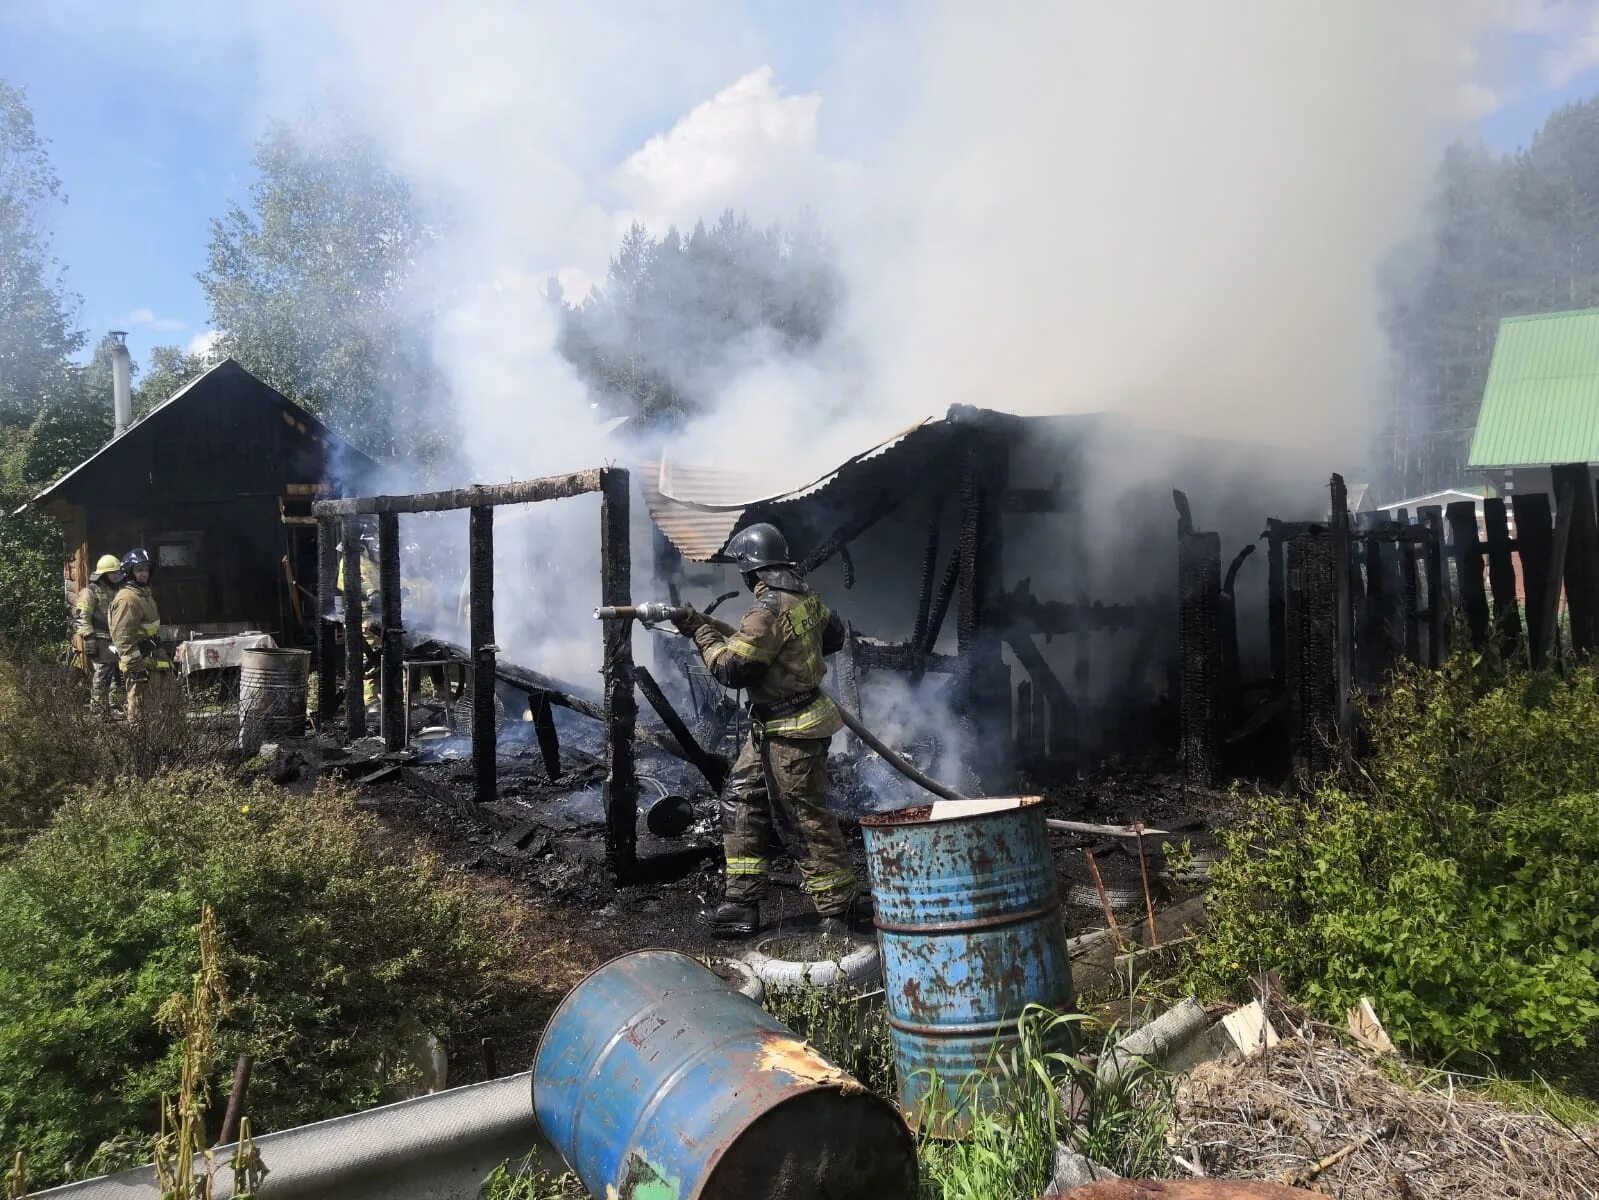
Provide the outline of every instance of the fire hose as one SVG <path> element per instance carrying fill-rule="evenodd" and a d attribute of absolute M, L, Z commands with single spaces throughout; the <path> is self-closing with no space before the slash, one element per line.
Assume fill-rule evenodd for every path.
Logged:
<path fill-rule="evenodd" d="M 833 701 L 844 723 L 862 742 L 902 775 L 933 795 L 949 800 L 959 801 L 969 799 L 965 795 L 932 779 L 881 740 L 836 698 L 823 689 L 823 694 Z M 594 609 L 594 619 L 637 619 L 647 627 L 687 616 L 688 608 L 660 603 L 645 603 L 634 606 L 605 606 Z"/>

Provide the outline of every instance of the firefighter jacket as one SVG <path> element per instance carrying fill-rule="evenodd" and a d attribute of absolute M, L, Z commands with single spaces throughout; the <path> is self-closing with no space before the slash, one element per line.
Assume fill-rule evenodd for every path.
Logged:
<path fill-rule="evenodd" d="M 110 635 L 124 671 L 138 663 L 148 661 L 159 669 L 169 669 L 171 665 L 169 658 L 158 642 L 160 627 L 159 613 L 150 587 L 130 580 L 119 589 L 111 605 L 109 621 Z"/>
<path fill-rule="evenodd" d="M 111 606 L 118 590 L 116 586 L 97 581 L 92 581 L 79 590 L 74 607 L 75 613 L 75 633 L 83 640 L 94 638 L 109 640 L 111 636 L 109 623 Z"/>
<path fill-rule="evenodd" d="M 843 646 L 844 626 L 818 595 L 799 583 L 799 590 L 774 588 L 763 581 L 755 584 L 755 603 L 737 628 L 701 617 L 691 632 L 708 670 L 725 686 L 748 690 L 754 722 L 764 734 L 796 738 L 828 738 L 843 725 L 834 702 L 819 690 L 826 671 L 824 656 Z"/>
<path fill-rule="evenodd" d="M 381 622 L 381 578 L 378 564 L 364 554 L 360 558 L 360 574 L 363 608 L 362 623 L 364 628 L 377 629 Z M 336 588 L 342 594 L 345 590 L 345 567 L 342 555 L 339 561 Z"/>

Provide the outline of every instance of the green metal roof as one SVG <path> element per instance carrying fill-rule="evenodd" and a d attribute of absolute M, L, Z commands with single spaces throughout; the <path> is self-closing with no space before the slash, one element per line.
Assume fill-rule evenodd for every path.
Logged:
<path fill-rule="evenodd" d="M 1506 318 L 1501 321 L 1467 465 L 1471 467 L 1502 467 L 1599 462 L 1599 308 Z"/>

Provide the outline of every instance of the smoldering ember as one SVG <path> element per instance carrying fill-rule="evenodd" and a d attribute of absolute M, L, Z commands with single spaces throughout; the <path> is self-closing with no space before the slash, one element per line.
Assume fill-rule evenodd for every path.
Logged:
<path fill-rule="evenodd" d="M 1599 5 L 1353 4 L 1311 12 L 1214 0 L 1147 13 L 1091 6 L 708 8 L 256 4 L 223 13 L 178 0 L 113 12 L 24 0 L 0 15 L 0 1165 L 9 1197 L 484 1197 L 494 1200 L 1599 1197 L 1599 284 Z"/>

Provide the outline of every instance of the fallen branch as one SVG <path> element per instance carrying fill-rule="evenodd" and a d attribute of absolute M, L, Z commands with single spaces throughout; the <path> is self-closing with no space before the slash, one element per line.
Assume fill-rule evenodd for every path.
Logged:
<path fill-rule="evenodd" d="M 1312 1182 L 1321 1174 L 1353 1154 L 1364 1146 L 1392 1136 L 1398 1130 L 1397 1122 L 1388 1120 L 1337 1150 L 1301 1170 L 1284 1172 L 1278 1180 L 1286 1186 L 1302 1187 Z"/>

